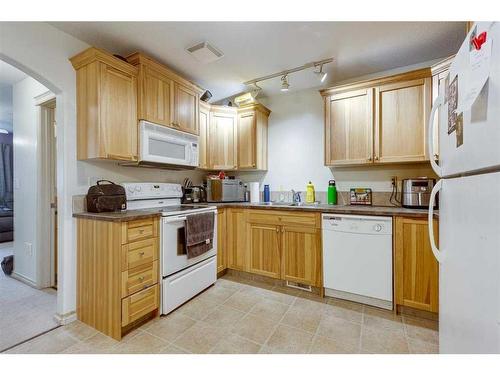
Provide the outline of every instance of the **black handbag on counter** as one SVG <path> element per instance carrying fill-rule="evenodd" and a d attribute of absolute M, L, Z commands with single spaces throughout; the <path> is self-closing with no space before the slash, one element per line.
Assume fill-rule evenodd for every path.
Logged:
<path fill-rule="evenodd" d="M 87 211 L 95 213 L 106 212 L 110 212 L 124 210 L 126 209 L 126 196 L 124 187 L 107 180 L 99 180 L 97 183 L 89 188 L 86 198 L 87 204 Z"/>

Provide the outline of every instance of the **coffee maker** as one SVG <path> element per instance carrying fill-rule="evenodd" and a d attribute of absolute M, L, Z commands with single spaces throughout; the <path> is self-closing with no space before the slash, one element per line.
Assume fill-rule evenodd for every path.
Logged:
<path fill-rule="evenodd" d="M 207 198 L 206 189 L 202 186 L 191 186 L 187 187 L 183 187 L 183 194 L 182 201 L 181 199 L 182 204 L 192 204 L 203 203 L 207 202 Z"/>

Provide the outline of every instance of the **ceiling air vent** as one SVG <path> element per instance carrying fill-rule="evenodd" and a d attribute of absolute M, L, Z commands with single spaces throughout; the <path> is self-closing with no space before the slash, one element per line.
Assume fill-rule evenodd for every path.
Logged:
<path fill-rule="evenodd" d="M 207 42 L 203 42 L 186 49 L 194 58 L 203 63 L 209 63 L 217 60 L 223 57 L 223 53 L 215 47 L 211 45 Z"/>

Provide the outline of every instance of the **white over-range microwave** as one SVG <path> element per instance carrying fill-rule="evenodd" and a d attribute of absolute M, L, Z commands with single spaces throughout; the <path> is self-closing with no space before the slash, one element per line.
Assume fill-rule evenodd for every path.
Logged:
<path fill-rule="evenodd" d="M 199 146 L 198 145 L 198 136 L 176 130 L 149 122 L 141 120 L 139 124 L 139 164 L 151 164 L 155 165 L 159 164 L 192 168 L 198 167 Z"/>

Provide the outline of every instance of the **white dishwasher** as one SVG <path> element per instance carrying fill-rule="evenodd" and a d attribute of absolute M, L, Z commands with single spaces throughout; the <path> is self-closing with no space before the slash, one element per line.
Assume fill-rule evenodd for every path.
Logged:
<path fill-rule="evenodd" d="M 323 269 L 323 273 L 325 292 L 327 296 L 350 300 L 392 310 L 393 306 L 392 239 L 392 217 L 322 214 Z"/>

